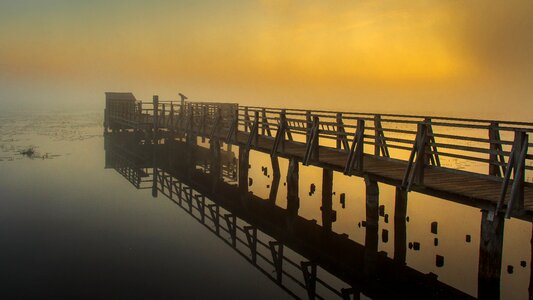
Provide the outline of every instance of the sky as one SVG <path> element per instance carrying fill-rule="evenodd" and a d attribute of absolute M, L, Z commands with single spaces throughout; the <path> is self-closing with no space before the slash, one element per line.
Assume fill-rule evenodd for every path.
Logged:
<path fill-rule="evenodd" d="M 131 91 L 140 99 L 147 100 L 157 93 L 162 99 L 177 99 L 180 91 L 193 100 L 228 101 L 269 106 L 299 107 L 355 111 L 443 115 L 533 121 L 530 111 L 533 105 L 533 1 L 454 0 L 308 1 L 263 0 L 255 1 L 152 1 L 0 0 L 0 110 L 51 109 L 102 109 L 105 91 Z"/>

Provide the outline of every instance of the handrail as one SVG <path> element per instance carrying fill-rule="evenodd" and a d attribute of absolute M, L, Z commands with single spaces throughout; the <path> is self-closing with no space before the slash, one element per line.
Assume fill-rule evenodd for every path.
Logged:
<path fill-rule="evenodd" d="M 275 141 L 270 155 L 276 156 L 284 147 L 285 141 L 305 141 L 306 147 L 304 158 L 305 164 L 318 159 L 318 150 L 323 147 L 334 149 L 343 152 L 348 156 L 354 142 L 374 149 L 373 155 L 404 161 L 409 165 L 408 151 L 413 151 L 426 157 L 417 157 L 417 167 L 424 169 L 424 165 L 445 166 L 449 168 L 458 168 L 456 161 L 461 161 L 469 169 L 464 171 L 490 176 L 501 181 L 511 180 L 516 175 L 509 174 L 507 180 L 504 175 L 513 161 L 518 159 L 524 167 L 521 175 L 525 181 L 531 181 L 528 171 L 533 169 L 533 153 L 526 151 L 523 156 L 513 158 L 511 135 L 533 133 L 533 123 L 444 117 L 390 114 L 380 114 L 318 110 L 287 109 L 251 106 L 240 106 L 234 103 L 198 102 L 184 102 L 160 101 L 156 103 L 138 101 L 127 105 L 110 101 L 106 110 L 106 124 L 111 124 L 109 128 L 117 128 L 116 123 L 128 127 L 138 129 L 146 124 L 158 124 L 157 130 L 169 130 L 178 134 L 191 130 L 203 138 L 210 137 L 224 137 L 225 141 L 238 142 L 239 131 L 248 134 L 246 145 L 252 148 L 258 145 L 259 136 Z M 357 137 L 358 122 L 365 121 L 366 132 Z M 420 181 L 413 182 L 407 178 L 404 182 L 408 188 Z M 525 142 L 523 149 L 533 148 L 533 143 Z M 420 124 L 424 124 L 425 132 L 420 133 Z M 218 127 L 215 135 L 213 126 Z M 486 169 L 486 174 L 481 168 Z"/>

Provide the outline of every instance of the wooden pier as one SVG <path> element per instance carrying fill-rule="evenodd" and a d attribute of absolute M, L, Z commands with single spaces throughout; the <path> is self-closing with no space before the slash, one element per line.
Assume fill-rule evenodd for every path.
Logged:
<path fill-rule="evenodd" d="M 138 101 L 131 93 L 106 93 L 105 129 L 113 131 L 134 131 L 154 140 L 165 139 L 181 140 L 196 145 L 198 138 L 207 139 L 218 146 L 212 148 L 217 152 L 223 143 L 239 146 L 239 160 L 246 162 L 251 149 L 270 154 L 273 158 L 282 157 L 290 160 L 288 177 L 297 180 L 298 164 L 318 166 L 326 170 L 342 172 L 347 175 L 364 177 L 370 188 L 376 181 L 396 186 L 399 191 L 407 192 L 412 191 L 448 199 L 485 210 L 489 219 L 502 215 L 531 219 L 533 208 L 533 184 L 528 176 L 533 168 L 533 158 L 528 137 L 533 128 L 533 123 L 421 116 L 326 111 L 242 106 L 232 103 L 190 102 L 182 94 L 180 101 L 160 101 L 157 95 L 149 102 Z M 244 196 L 247 192 L 248 168 L 239 168 L 239 181 Z M 289 182 L 289 194 L 292 186 Z"/>

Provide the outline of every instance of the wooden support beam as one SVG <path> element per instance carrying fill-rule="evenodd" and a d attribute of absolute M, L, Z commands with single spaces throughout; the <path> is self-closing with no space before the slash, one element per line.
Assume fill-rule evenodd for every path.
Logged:
<path fill-rule="evenodd" d="M 286 133 L 287 137 L 287 138 L 289 141 L 293 141 L 293 139 L 291 131 L 287 123 L 286 114 L 286 109 L 282 109 L 281 111 L 281 115 L 283 115 L 285 131 L 283 132 Z M 284 138 L 285 140 L 285 137 Z"/>
<path fill-rule="evenodd" d="M 169 124 L 170 122 L 169 126 L 172 138 L 173 140 L 175 132 L 175 127 L 174 106 L 172 102 L 170 107 Z"/>
<path fill-rule="evenodd" d="M 220 108 L 217 108 L 217 111 L 215 115 L 214 122 L 212 125 L 212 127 L 209 136 L 210 141 L 216 138 L 217 139 L 221 138 L 220 137 L 219 132 L 220 134 L 220 128 L 223 124 L 223 120 L 222 113 Z"/>
<path fill-rule="evenodd" d="M 434 166 L 441 166 L 437 145 L 436 147 L 435 143 L 436 143 L 432 126 L 432 123 L 431 118 L 425 118 L 424 122 L 426 123 L 427 129 L 427 135 L 428 135 L 426 148 L 427 158 L 427 164 L 431 163 Z"/>
<path fill-rule="evenodd" d="M 364 141 L 365 121 L 362 119 L 357 119 L 357 126 L 353 141 L 350 150 L 344 169 L 344 175 L 351 175 L 354 170 L 359 173 L 363 171 L 364 153 Z"/>
<path fill-rule="evenodd" d="M 264 137 L 265 133 L 270 137 L 272 136 L 268 119 L 265 108 L 262 108 L 262 134 Z"/>
<path fill-rule="evenodd" d="M 300 206 L 299 191 L 299 164 L 296 158 L 291 158 L 289 161 L 289 165 L 288 169 L 287 180 L 287 224 L 289 231 L 292 229 L 292 225 L 293 221 L 298 215 L 298 211 Z"/>
<path fill-rule="evenodd" d="M 524 196 L 525 176 L 525 172 L 526 158 L 528 151 L 528 135 L 523 131 L 515 131 L 515 143 L 517 144 L 517 148 L 515 152 L 515 164 L 513 168 L 513 183 L 511 189 L 510 201 L 509 201 L 506 213 L 506 218 L 510 218 L 511 214 L 519 214 L 523 212 L 524 208 Z"/>
<path fill-rule="evenodd" d="M 165 123 L 166 119 L 166 105 L 163 103 L 161 106 L 161 111 L 159 116 L 159 120 L 158 127 L 162 127 L 165 128 L 167 127 Z"/>
<path fill-rule="evenodd" d="M 500 209 L 503 205 L 506 197 L 508 187 L 510 183 L 511 172 L 513 172 L 513 178 L 510 196 L 506 212 L 505 217 L 509 219 L 512 214 L 519 214 L 523 213 L 524 209 L 525 164 L 528 148 L 528 135 L 525 131 L 515 130 L 515 137 L 502 183 L 500 195 L 496 208 L 496 214 L 498 214 Z"/>
<path fill-rule="evenodd" d="M 269 201 L 273 206 L 276 203 L 279 186 L 281 176 L 280 172 L 279 161 L 277 157 L 271 157 L 271 161 L 272 171 L 273 169 L 272 181 L 269 196 Z"/>
<path fill-rule="evenodd" d="M 228 131 L 228 135 L 226 136 L 226 140 L 225 140 L 228 145 L 232 142 L 237 143 L 237 139 L 239 130 L 239 111 L 238 107 L 234 110 L 231 123 Z"/>
<path fill-rule="evenodd" d="M 210 171 L 212 179 L 212 192 L 214 193 L 216 190 L 221 178 L 222 161 L 221 156 L 221 150 L 220 141 L 218 137 L 216 137 L 210 140 L 211 160 L 211 166 Z"/>
<path fill-rule="evenodd" d="M 250 131 L 252 126 L 251 125 L 250 117 L 249 116 L 248 107 L 244 107 L 244 132 L 248 132 Z"/>
<path fill-rule="evenodd" d="M 187 108 L 188 112 L 188 116 L 187 133 L 187 144 L 191 146 L 196 145 L 197 145 L 197 137 L 194 131 L 195 123 L 195 111 L 194 106 L 189 103 L 188 104 Z"/>
<path fill-rule="evenodd" d="M 311 111 L 307 110 L 306 113 L 306 145 L 309 144 L 309 141 L 311 137 L 311 133 L 314 125 L 311 114 Z"/>
<path fill-rule="evenodd" d="M 479 254 L 478 281 L 478 299 L 500 299 L 500 282 L 502 259 L 503 245 L 504 223 L 505 221 L 503 215 L 495 215 L 493 211 L 482 210 L 481 223 L 480 245 Z"/>
<path fill-rule="evenodd" d="M 333 170 L 324 168 L 322 178 L 322 204 L 321 208 L 322 218 L 322 226 L 324 230 L 328 231 L 332 231 L 332 224 L 336 219 L 335 213 L 332 207 L 333 183 Z"/>
<path fill-rule="evenodd" d="M 427 124 L 424 122 L 420 122 L 417 127 L 417 133 L 410 156 L 408 161 L 408 165 L 404 174 L 402 182 L 402 187 L 410 192 L 412 184 L 417 184 L 422 185 L 424 180 L 424 174 L 425 166 L 429 163 L 429 158 L 427 154 L 428 142 L 428 137 Z"/>
<path fill-rule="evenodd" d="M 280 120 L 273 146 L 271 150 L 271 156 L 277 156 L 279 151 L 283 152 L 284 150 L 285 138 L 285 134 L 287 130 L 287 125 L 286 116 L 284 112 L 280 112 Z"/>
<path fill-rule="evenodd" d="M 259 117 L 259 113 L 260 112 L 256 111 L 254 113 L 254 121 L 250 131 L 250 135 L 249 133 L 248 138 L 246 145 L 246 147 L 248 150 L 250 149 L 252 145 L 257 147 L 258 139 Z"/>
<path fill-rule="evenodd" d="M 344 149 L 345 151 L 349 151 L 350 149 L 348 141 L 346 134 L 342 117 L 342 112 L 341 114 L 340 112 L 336 114 L 336 123 L 337 131 L 336 148 L 339 149 Z"/>
<path fill-rule="evenodd" d="M 200 133 L 202 140 L 202 144 L 203 142 L 204 144 L 207 133 L 207 129 L 208 113 L 208 108 L 206 105 L 202 105 L 201 108 L 202 111 L 201 116 L 201 122 L 200 129 L 201 133 Z"/>
<path fill-rule="evenodd" d="M 159 120 L 158 119 L 159 109 L 159 99 L 158 95 L 154 95 L 153 98 L 153 124 L 152 128 L 153 136 L 153 144 L 157 144 L 158 138 L 158 130 L 159 124 L 158 126 Z"/>
<path fill-rule="evenodd" d="M 239 153 L 238 168 L 239 172 L 238 177 L 238 181 L 239 193 L 241 197 L 240 201 L 246 201 L 248 197 L 248 193 L 249 163 L 249 150 L 245 146 L 241 145 L 239 147 Z"/>
<path fill-rule="evenodd" d="M 407 204 L 407 191 L 400 187 L 396 187 L 395 198 L 394 230 L 394 260 L 401 264 L 406 264 L 406 255 L 407 233 L 406 226 Z"/>
<path fill-rule="evenodd" d="M 386 143 L 384 137 L 383 130 L 381 122 L 381 116 L 379 115 L 375 115 L 374 118 L 374 133 L 375 131 L 374 138 L 374 155 L 379 156 L 382 152 L 384 156 L 388 157 L 388 151 L 389 150 L 385 151 L 386 147 Z M 384 153 L 387 152 L 387 155 Z"/>
<path fill-rule="evenodd" d="M 377 274 L 378 240 L 379 203 L 379 189 L 377 181 L 371 179 L 367 176 L 365 176 L 366 196 L 366 217 L 365 238 L 364 261 L 364 265 L 363 267 L 365 275 L 369 278 L 374 278 Z"/>
<path fill-rule="evenodd" d="M 312 127 L 310 131 L 308 129 L 308 134 L 305 153 L 302 161 L 303 165 L 309 165 L 310 160 L 318 161 L 319 155 L 319 131 L 320 133 L 319 124 L 319 116 L 313 116 Z"/>
<path fill-rule="evenodd" d="M 158 174 L 158 170 L 155 166 L 154 168 L 152 168 L 153 173 L 152 176 L 152 196 L 153 198 L 157 198 L 158 194 L 158 190 L 157 185 L 159 173 Z"/>
<path fill-rule="evenodd" d="M 490 151 L 489 158 L 489 175 L 501 177 L 505 174 L 505 159 L 503 153 L 498 154 L 497 152 L 503 152 L 503 148 L 501 142 L 498 122 L 491 122 L 489 129 L 489 135 L 488 133 L 490 148 L 489 146 Z"/>

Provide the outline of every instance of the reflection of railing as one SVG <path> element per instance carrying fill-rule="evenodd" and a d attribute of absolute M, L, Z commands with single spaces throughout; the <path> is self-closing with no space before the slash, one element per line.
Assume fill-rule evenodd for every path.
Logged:
<path fill-rule="evenodd" d="M 248 224 L 206 197 L 162 170 L 157 168 L 153 173 L 156 177 L 158 191 L 167 197 L 212 232 L 270 279 L 292 296 L 299 298 L 298 292 L 291 290 L 291 285 L 283 281 L 284 277 L 291 282 L 302 291 L 308 295 L 310 299 L 327 299 L 333 296 L 344 297 L 354 292 L 350 289 L 337 290 L 324 280 L 318 277 L 316 271 L 317 265 L 304 259 L 299 264 L 284 254 L 284 244 L 272 239 L 266 243 L 261 237 L 267 236 L 265 232 L 258 236 L 258 228 Z M 329 295 L 322 296 L 317 293 L 317 284 L 323 287 L 329 291 Z M 288 269 L 299 272 L 302 276 L 301 280 Z M 274 268 L 275 276 L 266 268 Z M 245 247 L 246 251 L 240 250 L 239 246 Z M 262 261 L 267 266 L 261 266 Z M 225 237 L 220 233 L 224 233 Z"/>
<path fill-rule="evenodd" d="M 508 185 L 512 185 L 508 200 L 519 207 L 523 207 L 524 187 L 532 184 L 526 173 L 533 168 L 533 155 L 528 152 L 528 134 L 533 131 L 533 123 L 386 114 L 352 113 L 311 110 L 267 108 L 217 103 L 160 101 L 155 97 L 152 103 L 136 101 L 133 109 L 114 111 L 112 106 L 105 109 L 110 118 L 130 128 L 142 128 L 163 130 L 176 137 L 195 135 L 220 139 L 227 143 L 243 143 L 249 149 L 267 141 L 272 156 L 286 155 L 288 146 L 301 148 L 301 158 L 304 165 L 321 161 L 321 154 L 332 157 L 337 153 L 337 161 L 344 161 L 340 167 L 347 174 L 362 174 L 366 157 L 395 163 L 403 169 L 402 187 L 410 190 L 413 185 L 424 186 L 424 174 L 428 169 L 452 173 L 459 173 L 499 183 L 502 191 L 501 204 L 507 199 L 506 193 Z M 464 162 L 472 166 L 468 171 L 462 170 Z M 246 134 L 244 142 L 238 138 Z M 512 169 L 516 172 L 505 172 Z"/>
<path fill-rule="evenodd" d="M 135 163 L 122 156 L 116 152 L 111 152 L 107 155 L 111 155 L 107 159 L 110 164 L 106 167 L 111 167 L 113 168 L 133 185 L 137 188 L 141 189 L 143 183 L 151 181 L 147 179 L 150 175 L 145 168 L 135 167 Z"/>

